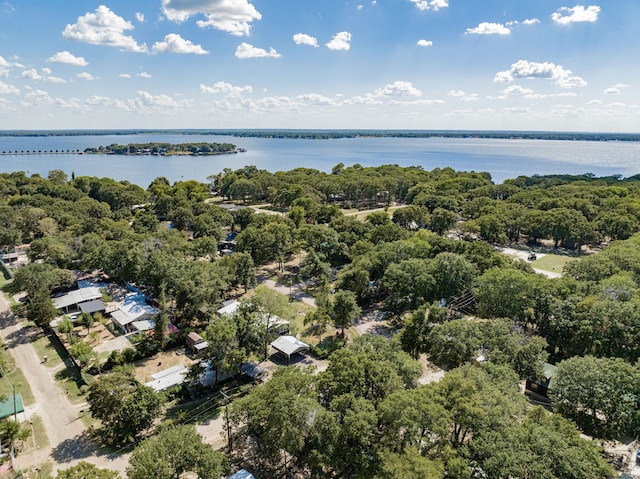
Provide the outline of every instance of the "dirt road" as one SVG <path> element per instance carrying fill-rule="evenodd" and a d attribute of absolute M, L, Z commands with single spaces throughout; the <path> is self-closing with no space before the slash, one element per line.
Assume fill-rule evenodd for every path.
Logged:
<path fill-rule="evenodd" d="M 97 454 L 95 444 L 86 432 L 79 416 L 82 406 L 75 406 L 70 403 L 65 394 L 57 385 L 54 379 L 55 370 L 45 367 L 36 353 L 31 343 L 31 331 L 20 324 L 11 313 L 7 299 L 0 292 L 0 333 L 15 359 L 17 367 L 21 369 L 29 383 L 35 399 L 35 404 L 28 409 L 42 418 L 50 444 L 17 456 L 17 464 L 21 470 L 29 469 L 49 461 L 53 461 L 55 470 L 69 467 L 82 460 L 96 464 L 97 466 L 123 472 L 128 463 L 127 456 L 113 457 Z"/>

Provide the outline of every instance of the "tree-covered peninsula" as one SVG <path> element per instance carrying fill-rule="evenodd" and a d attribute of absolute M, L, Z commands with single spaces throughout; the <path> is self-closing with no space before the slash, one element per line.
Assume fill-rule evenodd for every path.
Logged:
<path fill-rule="evenodd" d="M 125 145 L 113 144 L 107 146 L 91 147 L 85 149 L 83 153 L 90 154 L 107 154 L 130 155 L 214 155 L 237 153 L 245 151 L 244 149 L 235 147 L 236 145 L 229 143 L 214 143 L 200 142 L 175 144 L 165 143 L 153 143 L 130 143 Z"/>

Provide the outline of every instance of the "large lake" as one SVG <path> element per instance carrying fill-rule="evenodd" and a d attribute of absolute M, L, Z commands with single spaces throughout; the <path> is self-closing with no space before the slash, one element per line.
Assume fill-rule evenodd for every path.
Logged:
<path fill-rule="evenodd" d="M 6 155 L 0 155 L 0 172 L 23 171 L 44 176 L 52 169 L 60 169 L 69 174 L 108 177 L 118 180 L 127 180 L 146 188 L 155 177 L 164 176 L 172 182 L 190 179 L 205 181 L 207 176 L 221 172 L 226 167 L 237 169 L 250 164 L 273 172 L 305 167 L 329 172 L 333 166 L 341 162 L 348 166 L 358 163 L 363 166 L 390 164 L 405 166 L 419 165 L 428 170 L 438 167 L 448 167 L 462 171 L 488 171 L 496 184 L 520 175 L 571 174 L 593 173 L 597 176 L 621 175 L 627 177 L 640 173 L 640 142 L 609 142 L 452 138 L 377 138 L 367 137 L 325 140 L 252 138 L 212 135 L 140 134 L 135 135 L 22 137 L 0 137 L 0 151 L 82 151 L 86 148 L 120 144 L 154 142 L 184 143 L 193 142 L 229 142 L 247 150 L 243 153 L 219 156 L 134 156 L 58 154 L 54 153 Z"/>

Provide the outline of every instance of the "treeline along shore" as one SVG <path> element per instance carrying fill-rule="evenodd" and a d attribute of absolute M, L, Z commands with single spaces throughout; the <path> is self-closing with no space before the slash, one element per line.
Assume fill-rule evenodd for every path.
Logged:
<path fill-rule="evenodd" d="M 122 130 L 98 129 L 92 130 L 73 129 L 69 130 L 0 130 L 0 137 L 90 136 L 109 135 L 162 134 L 199 135 L 219 135 L 241 137 L 276 138 L 293 139 L 331 139 L 369 137 L 426 138 L 470 138 L 503 139 L 552 140 L 593 141 L 640 141 L 640 133 L 567 132 L 524 131 L 456 130 L 320 130 L 294 129 L 163 129 L 159 130 L 151 129 L 126 129 Z"/>

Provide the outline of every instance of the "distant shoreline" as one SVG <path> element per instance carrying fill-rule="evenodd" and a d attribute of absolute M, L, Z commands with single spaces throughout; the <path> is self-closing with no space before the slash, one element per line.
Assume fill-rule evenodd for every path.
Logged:
<path fill-rule="evenodd" d="M 335 130 L 279 129 L 154 129 L 86 130 L 77 129 L 73 130 L 0 130 L 0 137 L 39 137 L 62 136 L 117 136 L 147 134 L 153 134 L 164 135 L 169 134 L 191 136 L 213 135 L 239 137 L 249 137 L 283 139 L 331 139 L 354 138 L 454 138 L 541 140 L 580 141 L 613 141 L 640 142 L 640 133 L 539 132 L 535 131 L 425 130 L 345 130 L 339 129 Z"/>

